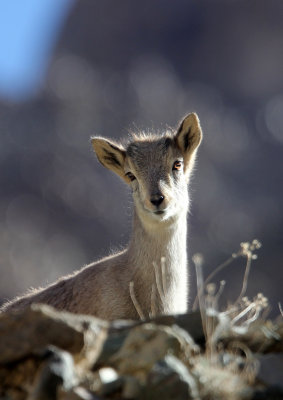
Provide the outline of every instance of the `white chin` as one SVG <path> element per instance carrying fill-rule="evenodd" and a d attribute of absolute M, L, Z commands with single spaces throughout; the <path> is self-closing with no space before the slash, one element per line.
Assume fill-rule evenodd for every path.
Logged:
<path fill-rule="evenodd" d="M 168 220 L 169 219 L 174 216 L 174 212 L 172 208 L 168 208 L 164 210 L 155 210 L 157 211 L 150 210 L 144 207 L 140 210 L 146 219 L 149 219 L 153 221 L 159 221 L 159 222 Z"/>
<path fill-rule="evenodd" d="M 165 210 L 163 211 L 152 212 L 151 214 L 152 218 L 156 219 L 154 220 L 163 221 L 168 220 L 171 216 L 172 218 L 172 212 L 171 212 L 168 210 Z"/>

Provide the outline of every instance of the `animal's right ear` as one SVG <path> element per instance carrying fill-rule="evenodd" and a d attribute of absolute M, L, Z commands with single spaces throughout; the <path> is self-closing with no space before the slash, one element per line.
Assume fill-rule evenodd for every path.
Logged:
<path fill-rule="evenodd" d="M 98 159 L 103 166 L 115 172 L 124 180 L 128 183 L 126 176 L 125 178 L 124 166 L 126 154 L 125 150 L 122 146 L 112 142 L 110 140 L 99 137 L 92 137 L 91 140 L 92 145 Z"/>

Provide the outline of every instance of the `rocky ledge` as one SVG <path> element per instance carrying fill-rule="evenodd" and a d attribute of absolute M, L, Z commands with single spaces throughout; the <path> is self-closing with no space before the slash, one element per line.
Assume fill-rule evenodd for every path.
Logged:
<path fill-rule="evenodd" d="M 34 305 L 23 312 L 4 313 L 0 315 L 0 400 L 14 400 L 26 399 L 30 400 L 121 399 L 183 400 L 192 399 L 253 399 L 283 399 L 283 372 L 281 355 L 283 350 L 283 323 L 258 320 L 246 327 L 235 327 L 221 314 L 216 312 L 201 318 L 198 312 L 184 315 L 159 317 L 148 321 L 115 321 L 110 323 L 93 317 L 59 312 L 46 305 Z"/>

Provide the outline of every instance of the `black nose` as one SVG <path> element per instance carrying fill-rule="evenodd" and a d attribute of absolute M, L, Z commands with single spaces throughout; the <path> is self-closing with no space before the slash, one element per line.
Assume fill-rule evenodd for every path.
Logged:
<path fill-rule="evenodd" d="M 164 198 L 164 196 L 160 194 L 155 194 L 157 195 L 153 195 L 150 200 L 153 205 L 157 207 L 163 202 Z"/>

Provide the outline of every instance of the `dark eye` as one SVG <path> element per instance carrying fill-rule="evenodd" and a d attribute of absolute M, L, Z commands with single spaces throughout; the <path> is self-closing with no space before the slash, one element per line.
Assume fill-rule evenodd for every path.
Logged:
<path fill-rule="evenodd" d="M 130 172 L 129 172 L 125 174 L 127 175 L 126 176 L 132 181 L 133 181 L 137 178 Z"/>
<path fill-rule="evenodd" d="M 172 170 L 181 170 L 182 166 L 182 162 L 178 160 L 176 161 L 175 161 L 173 165 Z"/>

